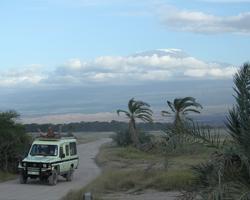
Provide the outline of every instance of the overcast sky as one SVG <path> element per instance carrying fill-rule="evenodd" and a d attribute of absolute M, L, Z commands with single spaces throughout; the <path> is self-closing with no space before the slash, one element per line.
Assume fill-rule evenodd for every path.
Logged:
<path fill-rule="evenodd" d="M 129 98 L 133 97 L 142 98 L 149 101 L 158 111 L 164 108 L 166 100 L 184 96 L 194 95 L 207 106 L 205 113 L 224 113 L 233 102 L 232 95 L 232 77 L 240 65 L 249 60 L 250 28 L 250 0 L 244 0 L 129 0 L 11 0 L 0 2 L 0 22 L 1 26 L 0 49 L 0 86 L 2 91 L 0 95 L 0 110 L 15 109 L 20 112 L 25 120 L 40 119 L 47 121 L 60 119 L 61 121 L 80 120 L 109 120 L 114 118 L 113 112 L 117 108 L 124 107 Z"/>

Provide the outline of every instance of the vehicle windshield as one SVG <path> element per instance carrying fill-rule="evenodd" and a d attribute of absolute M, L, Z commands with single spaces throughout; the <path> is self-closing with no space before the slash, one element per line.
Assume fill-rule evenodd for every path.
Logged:
<path fill-rule="evenodd" d="M 39 155 L 46 156 L 57 156 L 58 152 L 58 146 L 56 145 L 50 145 L 38 144 L 34 144 L 32 147 L 31 152 L 30 150 L 30 155 L 33 156 Z"/>

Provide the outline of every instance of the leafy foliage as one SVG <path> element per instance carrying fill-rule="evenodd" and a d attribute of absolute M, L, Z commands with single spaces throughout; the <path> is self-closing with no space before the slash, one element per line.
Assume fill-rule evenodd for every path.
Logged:
<path fill-rule="evenodd" d="M 127 146 L 133 143 L 132 142 L 132 141 L 128 130 L 123 130 L 125 131 L 119 131 L 112 135 L 111 137 L 115 143 L 119 146 Z"/>
<path fill-rule="evenodd" d="M 227 119 L 226 125 L 232 138 L 231 142 L 216 151 L 211 158 L 209 162 L 193 167 L 194 172 L 198 174 L 199 188 L 195 188 L 197 195 L 207 200 L 222 200 L 227 199 L 231 200 L 238 199 L 250 199 L 250 127 L 250 64 L 246 62 L 234 77 L 235 88 L 234 86 L 236 104 L 229 112 Z"/>
<path fill-rule="evenodd" d="M 140 145 L 139 133 L 136 126 L 136 119 L 139 119 L 145 122 L 153 122 L 152 116 L 153 112 L 150 108 L 150 106 L 148 103 L 141 101 L 137 101 L 133 98 L 129 100 L 128 105 L 128 111 L 123 110 L 119 109 L 117 110 L 117 114 L 123 113 L 129 120 L 129 133 L 132 141 L 134 145 L 139 147 Z"/>
<path fill-rule="evenodd" d="M 250 105 L 250 64 L 246 63 L 239 72 L 235 75 L 234 80 L 235 85 L 234 90 L 236 93 L 235 97 L 236 103 L 236 105 L 229 111 L 229 115 L 227 118 L 227 122 L 226 124 L 229 130 L 230 135 L 232 136 L 235 142 L 242 150 L 249 159 L 250 161 Z"/>
<path fill-rule="evenodd" d="M 9 112 L 4 112 L 0 113 L 0 165 L 0 169 L 4 170 L 5 171 L 15 171 L 16 169 L 17 163 L 19 159 L 25 152 L 25 151 L 29 145 L 30 139 L 30 138 L 25 132 L 24 126 L 16 122 L 16 119 L 20 116 L 14 111 L 7 111 Z"/>
<path fill-rule="evenodd" d="M 195 98 L 191 97 L 186 97 L 184 98 L 175 98 L 173 102 L 167 101 L 168 107 L 170 108 L 171 112 L 167 111 L 162 111 L 162 115 L 164 116 L 168 116 L 174 114 L 174 124 L 176 127 L 180 125 L 183 120 L 185 119 L 187 114 L 191 112 L 196 113 L 200 113 L 200 111 L 196 109 L 198 108 L 202 109 L 202 108 L 201 104 L 197 103 Z"/>
<path fill-rule="evenodd" d="M 130 136 L 129 130 L 124 130 L 117 132 L 111 136 L 111 137 L 115 143 L 119 146 L 128 146 L 132 144 L 133 144 L 133 143 Z M 141 144 L 148 144 L 151 140 L 151 135 L 148 134 L 142 131 L 138 130 L 137 129 L 138 133 L 138 138 Z"/>
<path fill-rule="evenodd" d="M 206 126 L 203 126 L 190 120 L 188 121 L 183 121 L 181 127 L 177 127 L 173 125 L 168 127 L 164 132 L 165 132 L 165 136 L 164 137 L 167 142 L 168 148 L 169 146 L 168 150 L 174 150 L 183 148 L 183 146 L 190 144 L 202 144 L 208 147 L 216 148 L 219 149 L 223 147 L 226 142 L 226 139 L 222 139 L 220 134 L 218 130 L 210 128 Z"/>

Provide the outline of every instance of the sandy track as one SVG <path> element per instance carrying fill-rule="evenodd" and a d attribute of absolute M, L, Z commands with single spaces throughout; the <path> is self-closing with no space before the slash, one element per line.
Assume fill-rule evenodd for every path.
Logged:
<path fill-rule="evenodd" d="M 92 180 L 99 175 L 100 169 L 95 165 L 94 159 L 98 152 L 101 145 L 111 140 L 106 138 L 107 139 L 102 139 L 91 143 L 83 144 L 78 146 L 78 152 L 80 160 L 79 161 L 79 167 L 74 174 L 74 178 L 72 182 L 67 182 L 62 178 L 60 178 L 58 184 L 55 186 L 50 186 L 45 184 L 41 184 L 38 180 L 30 182 L 30 180 L 28 184 L 21 185 L 18 180 L 9 181 L 0 184 L 0 200 L 57 200 L 64 196 L 69 190 L 73 189 L 77 189 L 87 184 Z"/>

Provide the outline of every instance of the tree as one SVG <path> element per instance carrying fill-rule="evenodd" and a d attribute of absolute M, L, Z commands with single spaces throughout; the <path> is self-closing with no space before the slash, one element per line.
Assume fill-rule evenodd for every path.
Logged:
<path fill-rule="evenodd" d="M 228 131 L 231 136 L 230 140 L 224 142 L 222 146 L 215 151 L 211 156 L 208 162 L 197 165 L 193 169 L 196 174 L 199 185 L 194 188 L 194 191 L 199 191 L 198 196 L 204 197 L 202 198 L 206 200 L 225 199 L 250 199 L 250 126 L 250 63 L 245 63 L 238 72 L 234 76 L 234 88 L 235 93 L 234 97 L 236 101 L 235 105 L 229 111 L 226 124 Z"/>
<path fill-rule="evenodd" d="M 139 137 L 137 128 L 136 127 L 136 119 L 139 119 L 145 122 L 153 122 L 152 117 L 153 112 L 150 108 L 150 105 L 142 101 L 137 101 L 133 98 L 129 100 L 128 105 L 128 111 L 123 110 L 119 109 L 117 110 L 117 114 L 120 115 L 120 113 L 124 113 L 129 120 L 129 131 L 131 139 L 134 145 L 136 146 L 140 145 Z"/>
<path fill-rule="evenodd" d="M 235 142 L 238 146 L 244 153 L 250 163 L 250 63 L 245 63 L 242 67 L 234 77 L 234 81 L 235 85 L 234 90 L 236 94 L 237 95 L 234 95 L 236 101 L 236 105 L 229 111 L 229 116 L 227 117 L 227 121 L 226 125 L 229 131 L 229 133 L 232 137 Z"/>
<path fill-rule="evenodd" d="M 173 123 L 175 128 L 181 127 L 182 122 L 186 115 L 191 112 L 196 113 L 200 113 L 200 111 L 196 109 L 198 108 L 202 109 L 202 108 L 201 104 L 197 103 L 194 97 L 186 97 L 184 98 L 175 98 L 173 102 L 167 101 L 167 103 L 172 112 L 166 111 L 164 110 L 161 112 L 163 116 L 168 116 L 174 114 L 174 123 Z"/>
<path fill-rule="evenodd" d="M 23 154 L 29 145 L 30 139 L 30 138 L 25 132 L 24 126 L 16 122 L 16 121 L 19 116 L 15 111 L 8 111 L 6 112 L 1 112 L 0 115 L 0 165 L 0 169 L 4 170 L 5 171 L 12 171 L 16 169 L 17 164 L 18 160 Z"/>

